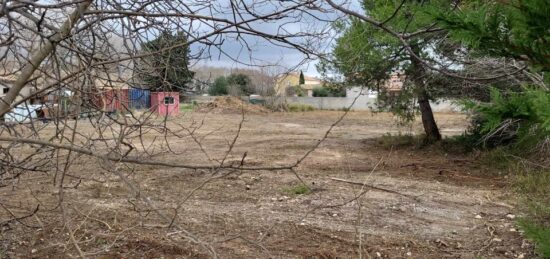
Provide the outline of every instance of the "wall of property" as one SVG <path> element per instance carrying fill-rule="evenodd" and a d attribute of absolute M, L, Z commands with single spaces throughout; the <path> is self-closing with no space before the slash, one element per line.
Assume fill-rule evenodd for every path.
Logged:
<path fill-rule="evenodd" d="M 268 103 L 282 103 L 286 102 L 288 104 L 304 104 L 309 105 L 317 109 L 328 110 L 337 110 L 350 107 L 353 110 L 360 111 L 369 110 L 373 107 L 375 107 L 377 98 L 367 94 L 358 96 L 355 101 L 355 97 L 279 97 L 265 97 Z M 436 103 L 431 101 L 432 110 L 435 112 L 461 112 L 461 107 L 451 100 L 444 100 Z M 217 97 L 213 96 L 192 96 L 187 98 L 190 101 L 195 101 L 199 103 L 211 102 Z M 243 95 L 242 99 L 248 101 L 249 97 Z"/>

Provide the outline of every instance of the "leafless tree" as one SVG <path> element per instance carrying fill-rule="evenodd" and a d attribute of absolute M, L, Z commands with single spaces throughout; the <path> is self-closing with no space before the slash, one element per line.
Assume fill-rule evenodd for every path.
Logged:
<path fill-rule="evenodd" d="M 102 0 L 44 1 L 4 0 L 0 2 L 0 71 L 2 85 L 10 88 L 0 100 L 0 114 L 5 120 L 0 126 L 0 190 L 19 190 L 18 195 L 28 188 L 24 204 L 17 199 L 0 200 L 2 227 L 18 222 L 30 228 L 62 229 L 71 245 L 57 244 L 83 257 L 100 253 L 81 248 L 89 237 L 96 238 L 100 233 L 86 233 L 81 226 L 94 222 L 114 230 L 110 224 L 93 214 L 93 210 L 75 202 L 80 184 L 108 183 L 114 179 L 123 183 L 130 194 L 125 204 L 150 221 L 135 223 L 135 227 L 151 227 L 151 222 L 158 221 L 160 227 L 171 228 L 170 238 L 182 237 L 217 258 L 217 253 L 209 241 L 186 229 L 181 223 L 185 215 L 182 206 L 194 192 L 213 180 L 246 171 L 286 172 L 303 181 L 295 170 L 328 136 L 330 132 L 344 117 L 346 112 L 334 123 L 314 146 L 296 161 L 281 165 L 247 163 L 247 155 L 233 151 L 246 116 L 241 117 L 236 126 L 236 134 L 227 138 L 222 150 L 208 150 L 203 143 L 210 133 L 199 133 L 204 121 L 179 122 L 152 112 L 139 112 L 128 109 L 123 101 L 116 109 L 127 111 L 123 114 L 113 114 L 109 102 L 116 102 L 120 94 L 116 89 L 135 81 L 133 69 L 143 58 L 186 45 L 194 46 L 190 57 L 197 62 L 224 56 L 238 63 L 270 70 L 273 64 L 253 57 L 255 43 L 301 51 L 307 59 L 325 58 L 326 42 L 334 35 L 329 22 L 351 15 L 372 23 L 402 41 L 408 50 L 407 38 L 415 34 L 437 31 L 436 27 L 406 34 L 392 31 L 379 22 L 354 12 L 332 1 L 300 0 L 280 1 L 204 1 L 162 0 L 124 1 Z M 177 169 L 188 176 L 197 172 L 210 175 L 207 179 L 170 208 L 160 207 L 132 178 L 140 168 L 148 166 Z M 186 33 L 189 41 L 165 48 L 155 53 L 142 53 L 140 45 L 167 29 Z M 56 202 L 46 202 L 25 181 L 37 176 L 43 183 L 42 193 L 55 194 Z M 248 59 L 223 49 L 225 41 L 238 41 Z M 42 103 L 39 108 L 51 122 L 43 123 L 33 115 L 39 109 L 31 103 Z M 42 220 L 41 210 L 58 213 L 61 217 Z M 428 67 L 449 74 L 441 68 L 417 57 Z M 299 23 L 309 27 L 299 30 L 291 30 L 289 25 Z M 261 74 L 262 88 L 271 79 Z M 104 95 L 109 91 L 115 91 L 106 101 Z M 120 235 L 129 228 L 117 230 Z M 48 227 L 41 224 L 49 224 L 60 228 Z M 520 65 L 514 74 L 524 69 Z"/>
<path fill-rule="evenodd" d="M 234 41 L 241 45 L 244 52 L 249 52 L 254 41 L 296 49 L 306 53 L 314 53 L 315 44 L 307 43 L 307 39 L 325 33 L 322 29 L 310 32 L 287 32 L 284 24 L 315 18 L 308 10 L 313 4 L 309 1 L 291 1 L 283 2 L 261 1 L 248 2 L 234 1 L 79 1 L 40 2 L 30 1 L 2 1 L 0 5 L 0 48 L 3 85 L 8 90 L 0 101 L 0 113 L 4 119 L 0 131 L 1 187 L 23 188 L 19 184 L 32 175 L 44 176 L 57 198 L 57 204 L 44 204 L 38 200 L 25 205 L 18 205 L 16 201 L 2 201 L 4 225 L 23 220 L 37 214 L 41 209 L 59 211 L 75 252 L 83 257 L 94 252 L 80 249 L 81 234 L 76 218 L 83 208 L 72 206 L 66 190 L 78 187 L 82 182 L 110 180 L 109 172 L 118 177 L 131 191 L 137 211 L 149 210 L 168 227 L 175 228 L 177 234 L 201 246 L 216 257 L 216 253 L 210 245 L 182 227 L 178 219 L 181 215 L 179 211 L 169 214 L 157 207 L 123 171 L 135 164 L 185 169 L 187 174 L 202 169 L 213 174 L 214 178 L 244 170 L 292 170 L 298 163 L 281 166 L 266 165 L 248 166 L 245 155 L 232 152 L 239 134 L 229 141 L 223 153 L 213 155 L 200 144 L 204 137 L 196 133 L 201 126 L 200 122 L 183 125 L 151 112 L 139 113 L 126 109 L 127 103 L 119 102 L 117 110 L 128 110 L 125 115 L 107 115 L 114 110 L 108 102 L 117 102 L 122 95 L 119 89 L 135 81 L 133 69 L 144 58 L 186 45 L 194 46 L 190 59 L 196 61 L 214 59 L 213 55 L 222 55 L 241 63 L 247 63 L 243 59 L 225 51 L 222 45 L 226 41 Z M 140 45 L 166 29 L 183 32 L 188 36 L 188 41 L 162 49 L 155 53 L 145 53 L 140 51 Z M 188 149 L 201 149 L 202 158 L 195 157 L 177 161 L 166 161 L 161 158 L 167 154 L 184 155 L 167 140 L 174 137 L 185 141 Z M 99 164 L 103 172 L 86 172 L 85 163 Z M 42 116 L 52 122 L 43 124 L 35 115 L 38 109 L 47 115 Z M 266 30 L 255 29 L 260 24 L 271 24 Z M 153 140 L 144 138 L 148 132 L 156 135 Z M 114 92 L 110 97 L 104 98 L 107 91 Z M 249 65 L 254 65 L 255 60 L 249 59 Z M 42 103 L 38 108 L 32 103 Z"/>

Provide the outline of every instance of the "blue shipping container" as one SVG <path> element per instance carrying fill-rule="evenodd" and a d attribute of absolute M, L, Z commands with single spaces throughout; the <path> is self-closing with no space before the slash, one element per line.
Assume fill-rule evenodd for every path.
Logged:
<path fill-rule="evenodd" d="M 131 88 L 129 91 L 129 104 L 130 108 L 135 109 L 145 109 L 150 107 L 150 91 L 146 89 L 135 88 Z"/>

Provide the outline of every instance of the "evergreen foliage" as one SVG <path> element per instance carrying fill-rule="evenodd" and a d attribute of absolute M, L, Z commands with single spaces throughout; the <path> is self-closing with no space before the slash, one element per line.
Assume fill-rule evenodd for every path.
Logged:
<path fill-rule="evenodd" d="M 497 144 L 512 144 L 528 149 L 536 146 L 538 142 L 543 140 L 550 135 L 550 92 L 541 90 L 529 89 L 522 92 L 512 92 L 504 94 L 493 88 L 491 92 L 491 98 L 490 102 L 477 104 L 473 102 L 467 102 L 467 107 L 473 110 L 479 117 L 479 126 L 477 130 L 481 135 L 488 136 L 485 139 Z"/>
<path fill-rule="evenodd" d="M 221 76 L 217 78 L 216 78 L 214 82 L 210 87 L 208 90 L 209 95 L 214 96 L 228 95 L 228 83 L 226 77 L 222 76 Z"/>
<path fill-rule="evenodd" d="M 346 22 L 335 24 L 336 29 L 342 31 L 341 35 L 337 40 L 332 54 L 336 62 L 321 62 L 318 68 L 324 74 L 342 74 L 349 85 L 360 85 L 379 92 L 379 94 L 385 101 L 380 103 L 382 109 L 389 107 L 403 109 L 399 110 L 391 109 L 399 115 L 408 115 L 401 118 L 408 120 L 414 119 L 415 110 L 419 107 L 423 117 L 423 122 L 426 135 L 428 141 L 435 141 L 441 138 L 431 111 L 429 107 L 429 100 L 434 100 L 449 93 L 447 84 L 437 83 L 441 75 L 427 70 L 403 47 L 402 42 L 398 39 L 370 23 L 352 17 Z M 409 32 L 421 30 L 432 26 L 435 21 L 431 12 L 438 9 L 444 9 L 451 5 L 452 1 L 443 0 L 427 1 L 395 1 L 382 1 L 364 0 L 362 4 L 367 16 L 379 21 L 385 21 L 384 25 L 394 31 L 401 32 Z M 455 49 L 444 45 L 444 34 L 438 33 L 422 33 L 407 40 L 416 55 L 425 58 L 438 58 L 453 54 Z M 384 85 L 392 73 L 401 70 L 405 75 L 405 85 L 400 98 L 385 98 L 388 92 Z M 409 100 L 417 99 L 419 106 L 409 104 Z M 398 103 L 404 100 L 406 104 Z"/>
<path fill-rule="evenodd" d="M 238 95 L 245 95 L 247 96 L 255 93 L 255 89 L 250 79 L 247 75 L 243 74 L 231 74 L 226 78 L 228 86 L 236 87 L 234 88 L 238 89 Z"/>
<path fill-rule="evenodd" d="M 479 1 L 467 1 L 464 5 L 451 12 L 441 12 L 442 8 L 436 12 L 435 17 L 441 26 L 451 32 L 452 37 L 470 48 L 495 57 L 508 57 L 529 62 L 536 70 L 550 71 L 550 5 L 547 0 L 521 0 L 499 1 L 495 0 Z"/>
<path fill-rule="evenodd" d="M 326 97 L 330 96 L 330 93 L 328 89 L 321 87 L 317 88 L 314 88 L 312 93 L 313 97 Z"/>
<path fill-rule="evenodd" d="M 142 44 L 141 48 L 144 53 L 153 53 L 139 63 L 139 73 L 138 77 L 153 91 L 180 91 L 188 87 L 195 73 L 188 69 L 189 61 L 189 45 L 185 44 L 187 41 L 187 36 L 182 31 L 174 34 L 164 30 L 156 39 Z M 183 45 L 183 46 L 173 47 L 176 45 Z"/>

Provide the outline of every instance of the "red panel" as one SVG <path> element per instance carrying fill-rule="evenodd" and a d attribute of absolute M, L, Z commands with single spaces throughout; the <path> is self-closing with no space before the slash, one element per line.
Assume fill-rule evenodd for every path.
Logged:
<path fill-rule="evenodd" d="M 125 111 L 128 109 L 129 103 L 128 93 L 128 89 L 101 89 L 98 93 L 93 95 L 92 101 L 96 108 L 104 112 Z"/>

